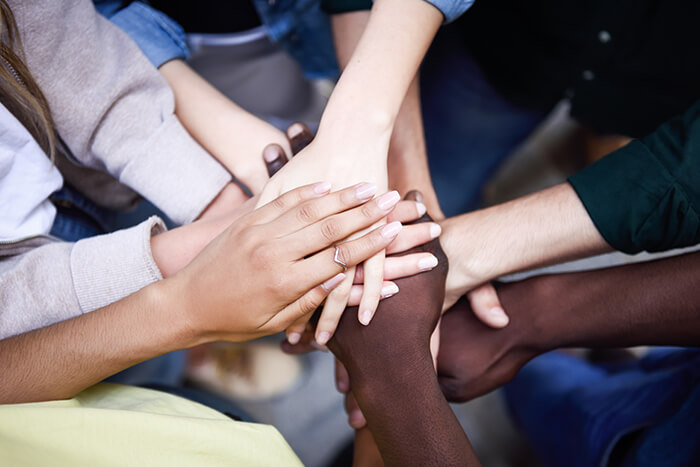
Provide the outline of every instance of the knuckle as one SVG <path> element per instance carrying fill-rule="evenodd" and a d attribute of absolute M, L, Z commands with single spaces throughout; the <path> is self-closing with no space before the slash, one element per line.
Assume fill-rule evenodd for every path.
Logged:
<path fill-rule="evenodd" d="M 286 202 L 287 196 L 283 195 L 276 198 L 272 201 L 271 202 L 272 207 L 277 210 L 282 211 L 286 210 L 287 204 L 287 200 Z"/>
<path fill-rule="evenodd" d="M 360 212 L 362 216 L 368 219 L 374 219 L 378 217 L 377 215 L 377 211 L 375 207 L 377 203 L 369 203 L 362 205 L 360 209 Z"/>
<path fill-rule="evenodd" d="M 303 223 L 311 223 L 317 219 L 317 210 L 313 204 L 314 203 L 305 203 L 297 208 L 296 214 L 297 220 Z"/>
<path fill-rule="evenodd" d="M 320 224 L 320 228 L 321 234 L 324 239 L 331 242 L 339 238 L 341 229 L 339 223 L 334 219 L 329 219 Z"/>
<path fill-rule="evenodd" d="M 352 259 L 353 257 L 351 244 L 345 243 L 337 246 L 337 259 L 349 267 L 351 266 Z"/>

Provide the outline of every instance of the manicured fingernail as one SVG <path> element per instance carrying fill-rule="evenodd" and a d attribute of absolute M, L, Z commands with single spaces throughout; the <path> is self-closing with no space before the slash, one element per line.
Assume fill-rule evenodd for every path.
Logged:
<path fill-rule="evenodd" d="M 386 193 L 379 197 L 378 197 L 376 201 L 379 208 L 385 211 L 389 211 L 397 204 L 400 199 L 400 195 L 396 190 Z"/>
<path fill-rule="evenodd" d="M 272 162 L 276 160 L 280 157 L 282 150 L 277 146 L 272 145 L 266 147 L 263 152 L 263 157 L 266 162 Z"/>
<path fill-rule="evenodd" d="M 371 199 L 376 193 L 378 188 L 376 184 L 372 183 L 363 183 L 358 185 L 355 190 L 356 198 L 361 201 L 365 201 Z"/>
<path fill-rule="evenodd" d="M 329 192 L 331 188 L 331 184 L 328 182 L 320 182 L 313 185 L 313 191 L 317 194 L 324 194 Z"/>
<path fill-rule="evenodd" d="M 388 224 L 381 228 L 381 235 L 386 239 L 392 239 L 397 236 L 400 231 L 402 227 L 401 223 L 396 221 Z"/>
<path fill-rule="evenodd" d="M 509 319 L 504 310 L 500 307 L 493 307 L 488 311 L 489 321 L 493 326 L 503 327 L 507 325 L 509 321 Z"/>
<path fill-rule="evenodd" d="M 384 298 L 388 298 L 394 295 L 399 292 L 399 289 L 397 285 L 393 284 L 385 286 L 381 289 L 381 297 Z"/>
<path fill-rule="evenodd" d="M 318 344 L 317 342 L 311 342 L 310 345 L 314 348 L 320 351 L 327 352 L 329 352 L 329 350 L 327 346 Z"/>
<path fill-rule="evenodd" d="M 301 335 L 300 333 L 292 332 L 287 337 L 287 341 L 292 345 L 298 344 L 301 339 Z"/>
<path fill-rule="evenodd" d="M 329 332 L 323 331 L 318 334 L 315 339 L 317 344 L 324 346 L 330 339 L 331 335 Z"/>
<path fill-rule="evenodd" d="M 302 124 L 298 123 L 294 123 L 288 128 L 287 133 L 289 138 L 294 138 L 299 135 L 304 131 L 304 128 Z"/>
<path fill-rule="evenodd" d="M 439 224 L 432 224 L 430 227 L 430 239 L 434 239 L 440 236 L 442 230 Z"/>
<path fill-rule="evenodd" d="M 423 203 L 419 202 L 417 202 L 417 208 L 419 217 L 421 217 L 427 212 L 427 208 L 426 207 Z"/>
<path fill-rule="evenodd" d="M 345 279 L 345 275 L 344 273 L 340 273 L 325 282 L 320 286 L 324 289 L 329 292 L 335 288 L 337 286 Z"/>
<path fill-rule="evenodd" d="M 370 322 L 372 318 L 373 314 L 370 310 L 365 310 L 360 313 L 359 320 L 363 325 L 367 326 Z"/>
<path fill-rule="evenodd" d="M 438 259 L 434 256 L 431 255 L 430 257 L 423 258 L 418 261 L 418 268 L 422 271 L 428 271 L 433 269 L 438 263 Z"/>

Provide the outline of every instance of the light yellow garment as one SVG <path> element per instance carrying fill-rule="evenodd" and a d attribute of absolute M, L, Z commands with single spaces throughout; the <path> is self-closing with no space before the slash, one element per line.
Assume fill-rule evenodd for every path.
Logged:
<path fill-rule="evenodd" d="M 83 392 L 70 400 L 0 406 L 0 466 L 166 466 L 170 467 L 215 466 L 301 466 L 301 463 L 278 431 L 273 426 L 235 421 L 212 409 L 179 397 L 157 391 L 113 384 L 102 383 Z"/>

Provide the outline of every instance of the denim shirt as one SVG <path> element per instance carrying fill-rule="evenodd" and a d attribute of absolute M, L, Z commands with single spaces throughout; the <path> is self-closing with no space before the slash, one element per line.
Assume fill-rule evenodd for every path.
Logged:
<path fill-rule="evenodd" d="M 166 15 L 154 9 L 142 2 L 135 1 L 122 8 L 128 2 L 124 0 L 93 0 L 97 11 L 129 35 L 137 44 L 141 50 L 156 68 L 171 60 L 176 59 L 189 59 L 189 53 L 184 30 L 174 21 Z"/>
<path fill-rule="evenodd" d="M 320 78 L 336 78 L 339 72 L 334 50 L 329 18 L 320 8 L 320 0 L 252 0 L 271 40 L 278 43 L 300 64 L 306 76 L 313 79 Z M 154 66 L 158 67 L 170 60 L 180 58 L 187 59 L 189 55 L 185 34 L 182 28 L 168 16 L 148 6 L 145 2 L 135 1 L 129 4 L 124 0 L 93 0 L 97 10 L 128 34 L 138 45 Z"/>
<path fill-rule="evenodd" d="M 432 4 L 442 12 L 445 17 L 445 23 L 450 22 L 456 19 L 468 10 L 474 2 L 474 0 L 425 0 Z"/>
<path fill-rule="evenodd" d="M 456 19 L 469 9 L 475 0 L 424 0 L 430 3 L 442 12 L 445 18 L 445 22 L 448 23 Z M 370 8 L 374 0 L 321 0 L 324 11 L 331 13 L 341 13 L 355 11 L 366 10 Z"/>

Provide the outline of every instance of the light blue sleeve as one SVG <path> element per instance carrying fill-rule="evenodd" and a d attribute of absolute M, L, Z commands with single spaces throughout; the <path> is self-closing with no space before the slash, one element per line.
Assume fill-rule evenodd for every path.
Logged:
<path fill-rule="evenodd" d="M 135 41 L 142 51 L 154 66 L 158 67 L 173 59 L 187 59 L 189 55 L 184 31 L 179 24 L 164 14 L 139 1 L 132 2 L 124 8 L 120 7 L 125 3 L 121 0 L 94 0 L 95 7 L 100 13 L 125 32 Z"/>
<path fill-rule="evenodd" d="M 473 0 L 425 0 L 432 4 L 442 12 L 445 17 L 445 22 L 448 23 L 456 19 L 469 9 L 475 1 Z"/>

